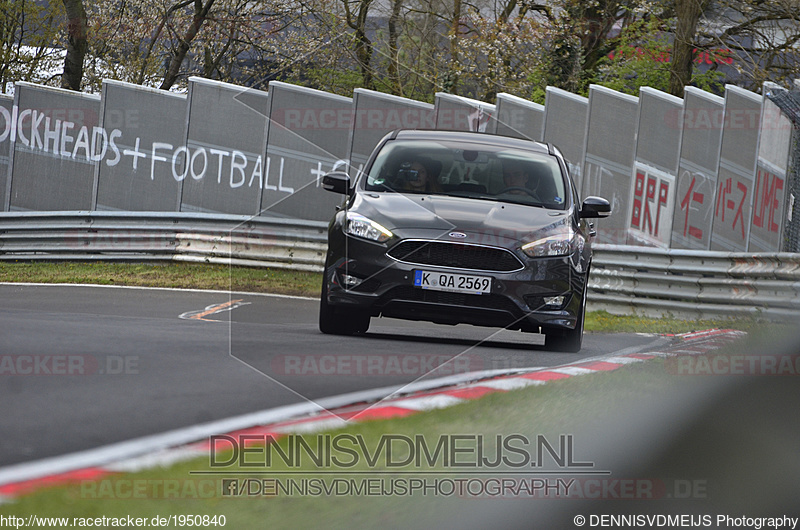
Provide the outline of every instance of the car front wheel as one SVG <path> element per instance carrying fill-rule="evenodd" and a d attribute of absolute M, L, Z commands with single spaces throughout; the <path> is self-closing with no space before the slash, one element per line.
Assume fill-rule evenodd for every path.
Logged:
<path fill-rule="evenodd" d="M 576 353 L 581 350 L 584 329 L 585 311 L 588 286 L 584 286 L 581 304 L 575 329 L 569 330 L 556 330 L 545 333 L 545 348 L 552 350 L 561 352 Z"/>
<path fill-rule="evenodd" d="M 352 309 L 345 311 L 339 311 L 328 302 L 327 291 L 328 282 L 327 278 L 323 278 L 322 292 L 320 301 L 319 318 L 319 328 L 322 333 L 338 335 L 352 335 L 358 333 L 364 333 L 368 330 L 370 322 L 370 315 L 364 311 Z"/>

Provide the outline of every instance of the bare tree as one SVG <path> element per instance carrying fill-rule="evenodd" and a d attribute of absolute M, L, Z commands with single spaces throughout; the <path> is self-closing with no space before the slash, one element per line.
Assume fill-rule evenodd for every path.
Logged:
<path fill-rule="evenodd" d="M 712 58 L 731 64 L 743 76 L 736 81 L 752 90 L 759 90 L 765 80 L 790 85 L 800 69 L 800 51 L 797 46 L 800 41 L 800 0 L 777 0 L 773 1 L 751 0 L 719 0 L 711 6 L 712 12 L 708 14 L 709 21 L 698 29 L 696 47 L 713 56 L 719 49 L 731 51 L 730 55 Z"/>
<path fill-rule="evenodd" d="M 177 47 L 173 51 L 162 83 L 160 88 L 164 90 L 170 89 L 174 84 L 178 77 L 180 70 L 193 41 L 198 34 L 201 28 L 207 19 L 212 6 L 214 5 L 215 0 L 194 0 L 193 5 L 193 12 L 191 21 L 185 31 L 179 39 Z"/>
<path fill-rule="evenodd" d="M 148 60 L 152 53 L 155 46 L 158 42 L 164 28 L 175 12 L 186 7 L 191 4 L 195 0 L 185 0 L 172 5 L 164 12 L 152 36 L 147 40 L 149 41 L 141 63 L 141 67 L 136 82 L 138 84 L 142 84 L 144 81 Z"/>
<path fill-rule="evenodd" d="M 583 94 L 590 82 L 596 82 L 611 68 L 606 57 L 621 44 L 636 47 L 627 28 L 652 20 L 657 22 L 659 35 L 672 34 L 672 63 L 657 72 L 666 79 L 668 70 L 674 93 L 681 93 L 686 83 L 705 83 L 694 74 L 695 49 L 728 48 L 736 53 L 735 63 L 754 83 L 780 75 L 787 77 L 797 71 L 796 44 L 800 39 L 798 28 L 799 0 L 668 0 L 646 4 L 641 0 L 395 0 L 125 0 L 121 2 L 88 4 L 93 24 L 93 60 L 102 67 L 92 77 L 84 72 L 84 84 L 97 83 L 105 68 L 113 77 L 170 89 L 187 72 L 228 81 L 252 83 L 277 78 L 347 95 L 360 86 L 431 102 L 437 90 L 493 101 L 501 90 L 539 100 L 548 84 Z"/>

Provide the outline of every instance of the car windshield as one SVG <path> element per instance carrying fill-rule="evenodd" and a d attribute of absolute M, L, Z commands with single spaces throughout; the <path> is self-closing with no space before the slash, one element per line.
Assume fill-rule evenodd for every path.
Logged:
<path fill-rule="evenodd" d="M 461 142 L 396 140 L 388 143 L 378 155 L 367 176 L 365 187 L 368 191 L 428 194 L 455 196 L 485 200 L 492 200 L 530 205 L 562 210 L 566 208 L 566 187 L 557 159 L 553 156 L 500 145 Z"/>

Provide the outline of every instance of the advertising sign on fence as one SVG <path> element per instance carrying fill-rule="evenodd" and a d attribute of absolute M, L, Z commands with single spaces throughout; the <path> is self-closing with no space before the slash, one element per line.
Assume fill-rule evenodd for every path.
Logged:
<path fill-rule="evenodd" d="M 710 246 L 719 160 L 719 151 L 723 128 L 724 104 L 723 98 L 693 87 L 685 87 L 684 111 L 681 123 L 683 131 L 680 154 L 680 163 L 677 184 L 676 208 L 672 230 L 671 248 L 708 250 Z"/>
<path fill-rule="evenodd" d="M 636 145 L 636 161 L 628 215 L 628 243 L 668 248 L 670 243 L 675 201 L 676 176 L 678 169 L 682 127 L 683 99 L 649 88 L 643 87 L 640 91 L 637 140 Z"/>
<path fill-rule="evenodd" d="M 629 237 L 634 243 L 667 248 L 670 240 L 675 202 L 675 176 L 658 169 L 637 162 L 632 188 L 630 212 Z"/>
<path fill-rule="evenodd" d="M 786 182 L 792 146 L 793 124 L 767 96 L 770 92 L 779 88 L 771 83 L 765 83 L 763 91 L 763 109 L 759 126 L 760 138 L 757 160 L 757 168 L 753 193 L 752 212 L 748 245 L 747 250 L 753 252 L 783 251 L 783 237 L 785 222 L 787 215 L 789 190 Z"/>
<path fill-rule="evenodd" d="M 722 138 L 710 249 L 741 252 L 747 249 L 753 196 L 759 132 L 762 98 L 753 93 L 729 84 L 726 88 Z"/>

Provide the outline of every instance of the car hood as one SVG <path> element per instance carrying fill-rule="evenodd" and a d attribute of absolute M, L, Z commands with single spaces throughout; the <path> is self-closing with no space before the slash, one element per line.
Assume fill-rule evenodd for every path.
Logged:
<path fill-rule="evenodd" d="M 526 238 L 529 234 L 550 230 L 565 222 L 568 217 L 566 211 L 558 211 L 535 207 L 495 201 L 431 195 L 406 195 L 395 193 L 359 194 L 352 208 L 400 235 L 407 230 L 415 231 L 420 229 L 484 234 L 491 233 L 493 236 L 517 240 Z"/>

